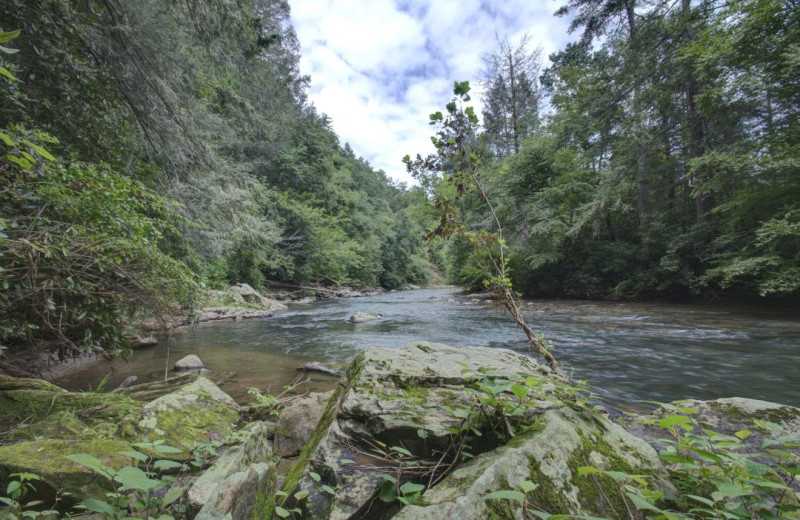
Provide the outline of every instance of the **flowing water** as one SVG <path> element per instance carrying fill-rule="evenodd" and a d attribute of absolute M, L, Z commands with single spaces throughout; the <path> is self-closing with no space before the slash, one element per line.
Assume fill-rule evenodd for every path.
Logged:
<path fill-rule="evenodd" d="M 679 305 L 573 301 L 529 301 L 524 308 L 529 324 L 553 343 L 555 355 L 575 379 L 584 380 L 606 405 L 616 409 L 638 411 L 653 408 L 641 401 L 666 401 L 683 398 L 749 397 L 800 406 L 800 316 L 771 310 Z M 130 360 L 96 364 L 58 381 L 66 387 L 83 389 L 96 385 L 111 372 L 107 386 L 111 389 L 128 376 L 137 374 L 140 382 L 162 378 L 166 366 L 190 352 L 199 356 L 215 377 L 230 374 L 223 388 L 238 400 L 246 401 L 248 387 L 270 388 L 274 393 L 297 378 L 296 368 L 304 362 L 315 361 L 342 368 L 361 350 L 371 346 L 396 348 L 417 339 L 448 344 L 511 348 L 521 353 L 528 352 L 524 336 L 503 310 L 469 300 L 453 289 L 439 288 L 387 293 L 368 297 L 323 301 L 294 308 L 273 318 L 203 325 L 162 337 L 160 346 L 139 350 Z M 307 389 L 322 390 L 333 388 L 336 378 L 313 374 Z M 360 324 L 346 321 L 356 311 L 381 313 L 381 320 Z"/>

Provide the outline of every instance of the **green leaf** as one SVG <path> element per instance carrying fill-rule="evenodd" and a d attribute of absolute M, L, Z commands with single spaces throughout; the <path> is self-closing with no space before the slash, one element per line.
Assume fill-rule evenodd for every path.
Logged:
<path fill-rule="evenodd" d="M 0 31 L 0 44 L 5 43 L 19 36 L 22 30 L 17 29 L 17 30 L 5 32 L 6 31 Z"/>
<path fill-rule="evenodd" d="M 515 490 L 500 490 L 498 491 L 492 492 L 482 496 L 481 499 L 483 500 L 496 499 L 505 499 L 515 501 L 521 503 L 525 503 L 525 496 L 522 492 Z"/>
<path fill-rule="evenodd" d="M 183 467 L 183 464 L 175 461 L 169 460 L 158 460 L 153 464 L 154 469 L 161 471 L 166 471 Z"/>
<path fill-rule="evenodd" d="M 749 437 L 752 433 L 750 430 L 745 429 L 735 432 L 734 434 L 738 439 L 744 440 Z"/>
<path fill-rule="evenodd" d="M 425 485 L 411 482 L 406 482 L 400 486 L 400 490 L 402 494 L 406 495 L 410 494 L 417 493 L 425 489 Z"/>
<path fill-rule="evenodd" d="M 333 495 L 337 494 L 336 493 L 335 489 L 328 485 L 322 485 L 321 488 L 324 491 L 333 496 Z"/>
<path fill-rule="evenodd" d="M 183 450 L 178 448 L 167 445 L 158 445 L 154 447 L 155 452 L 159 454 L 176 454 L 183 453 Z"/>
<path fill-rule="evenodd" d="M 9 79 L 12 80 L 16 80 L 16 77 L 9 71 L 5 68 L 1 66 L 0 67 L 0 75 L 4 76 Z"/>
<path fill-rule="evenodd" d="M 111 469 L 104 466 L 102 462 L 94 456 L 87 454 L 73 454 L 71 455 L 67 455 L 66 458 L 106 477 L 111 478 L 113 474 Z"/>
<path fill-rule="evenodd" d="M 86 510 L 106 515 L 113 517 L 116 517 L 116 509 L 112 505 L 102 501 L 95 499 L 85 499 L 75 506 Z"/>
<path fill-rule="evenodd" d="M 640 495 L 635 493 L 627 492 L 626 495 L 631 501 L 637 510 L 648 510 L 657 512 L 661 512 L 663 511 L 652 504 L 646 499 Z"/>
<path fill-rule="evenodd" d="M 711 507 L 714 507 L 715 503 L 711 500 L 707 498 L 695 495 L 686 495 L 687 497 L 700 502 L 707 505 Z"/>
<path fill-rule="evenodd" d="M 537 488 L 538 488 L 538 484 L 535 483 L 529 480 L 525 480 L 520 483 L 519 487 L 522 491 L 523 493 L 527 494 L 533 491 Z"/>
<path fill-rule="evenodd" d="M 304 499 L 308 497 L 309 495 L 309 491 L 307 490 L 300 490 L 294 494 L 294 498 L 299 501 Z"/>
<path fill-rule="evenodd" d="M 7 154 L 6 159 L 16 164 L 24 169 L 29 169 L 33 166 L 30 162 L 23 158 L 16 156 L 12 154 Z"/>
<path fill-rule="evenodd" d="M 412 456 L 412 453 L 406 449 L 402 447 L 394 446 L 393 445 L 390 449 L 394 451 L 403 455 L 410 456 Z"/>
<path fill-rule="evenodd" d="M 7 47 L 0 45 L 0 52 L 2 52 L 8 54 L 16 54 L 20 50 Z"/>
<path fill-rule="evenodd" d="M 8 146 L 15 146 L 16 142 L 7 134 L 3 132 L 0 132 L 0 140 L 1 140 Z"/>
<path fill-rule="evenodd" d="M 172 487 L 168 489 L 163 498 L 163 506 L 166 506 L 179 499 L 187 489 L 186 487 Z"/>
<path fill-rule="evenodd" d="M 604 473 L 604 471 L 598 468 L 589 466 L 582 466 L 584 467 L 579 467 L 577 470 L 577 476 L 581 476 L 585 475 L 590 474 Z"/>
<path fill-rule="evenodd" d="M 13 480 L 8 484 L 6 494 L 10 496 L 21 487 L 22 483 L 18 480 Z"/>
<path fill-rule="evenodd" d="M 162 487 L 162 483 L 156 480 L 150 479 L 144 471 L 136 467 L 125 466 L 115 475 L 114 479 L 121 484 L 121 491 L 135 490 L 138 491 L 150 491 L 159 487 Z"/>
<path fill-rule="evenodd" d="M 315 482 L 320 482 L 321 478 L 321 477 L 318 473 L 311 471 L 310 470 L 309 475 Z"/>
<path fill-rule="evenodd" d="M 133 450 L 129 450 L 127 451 L 123 451 L 117 452 L 121 455 L 137 460 L 141 462 L 146 462 L 150 459 L 148 456 L 140 452 Z"/>
<path fill-rule="evenodd" d="M 22 143 L 32 148 L 43 157 L 48 160 L 53 161 L 57 159 L 46 150 L 46 149 L 27 140 L 23 140 Z"/>
<path fill-rule="evenodd" d="M 673 426 L 678 425 L 682 426 L 687 424 L 691 422 L 691 419 L 689 417 L 681 415 L 671 415 L 665 417 L 659 421 L 659 429 L 667 429 Z"/>
<path fill-rule="evenodd" d="M 718 486 L 718 489 L 717 493 L 724 498 L 733 498 L 752 494 L 752 492 L 748 490 L 742 488 L 734 484 L 730 483 L 723 483 Z"/>
<path fill-rule="evenodd" d="M 279 506 L 276 506 L 275 511 L 276 514 L 281 518 L 289 518 L 291 514 L 290 513 L 289 511 Z"/>
<path fill-rule="evenodd" d="M 397 498 L 396 489 L 394 482 L 388 480 L 382 484 L 379 493 L 379 499 L 384 502 L 389 503 L 393 502 Z"/>
<path fill-rule="evenodd" d="M 515 383 L 511 385 L 511 390 L 514 395 L 521 400 L 528 397 L 528 389 L 523 386 Z"/>

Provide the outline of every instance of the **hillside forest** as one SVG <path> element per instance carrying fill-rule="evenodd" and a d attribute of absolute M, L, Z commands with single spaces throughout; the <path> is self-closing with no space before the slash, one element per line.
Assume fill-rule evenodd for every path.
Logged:
<path fill-rule="evenodd" d="M 0 148 L 0 352 L 46 343 L 64 356 L 80 352 L 124 352 L 131 317 L 193 307 L 201 290 L 243 281 L 255 287 L 329 285 L 400 287 L 426 283 L 442 274 L 452 283 L 479 290 L 487 274 L 487 257 L 462 233 L 434 242 L 446 208 L 478 231 L 491 225 L 489 212 L 476 193 L 452 182 L 458 172 L 442 153 L 408 162 L 419 184 L 395 184 L 334 134 L 330 120 L 307 100 L 308 79 L 299 72 L 300 51 L 286 0 L 188 1 L 7 0 L 0 4 Z M 456 99 L 431 117 L 434 134 L 466 150 L 504 232 L 513 286 L 526 296 L 544 297 L 785 302 L 797 297 L 800 283 L 800 10 L 793 0 L 693 1 L 571 0 L 555 14 L 570 16 L 577 41 L 545 59 L 529 37 L 513 44 L 500 37 L 481 74 L 482 114 L 467 107 L 469 86 L 456 83 Z"/>

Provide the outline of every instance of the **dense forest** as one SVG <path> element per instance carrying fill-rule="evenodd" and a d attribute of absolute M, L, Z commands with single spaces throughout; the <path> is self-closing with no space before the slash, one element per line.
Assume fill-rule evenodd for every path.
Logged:
<path fill-rule="evenodd" d="M 0 164 L 0 260 L 3 291 L 0 300 L 0 345 L 49 341 L 67 350 L 113 349 L 124 342 L 122 333 L 130 315 L 140 311 L 167 312 L 177 306 L 191 306 L 199 287 L 245 282 L 260 288 L 268 280 L 297 285 L 333 283 L 396 288 L 408 283 L 424 283 L 430 273 L 422 231 L 407 210 L 414 195 L 395 186 L 336 137 L 327 118 L 304 97 L 308 80 L 298 72 L 299 49 L 286 0 L 136 1 L 9 0 L 0 5 L 2 28 L 0 109 L 2 158 Z"/>
<path fill-rule="evenodd" d="M 486 66 L 482 76 L 483 126 L 465 110 L 465 93 L 460 91 L 445 113 L 430 116 L 438 137 L 462 147 L 460 153 L 471 156 L 508 241 L 510 270 L 517 289 L 528 295 L 573 297 L 790 302 L 800 288 L 800 10 L 794 1 L 767 0 L 654 2 L 593 0 L 572 0 L 555 15 L 569 15 L 577 41 L 543 61 L 529 38 L 515 45 L 500 39 L 495 52 L 485 57 Z M 450 153 L 439 152 L 408 165 L 440 210 L 459 212 L 469 230 L 491 230 L 495 221 L 476 189 L 466 190 Z M 456 233 L 442 256 L 452 282 L 477 288 L 493 270 L 485 252 L 471 246 L 469 233 Z"/>
<path fill-rule="evenodd" d="M 482 121 L 456 101 L 466 101 L 464 88 L 443 114 L 430 116 L 436 131 L 464 147 L 493 206 L 482 204 L 478 194 L 452 182 L 457 173 L 445 157 L 419 158 L 416 186 L 395 185 L 336 137 L 328 120 L 305 97 L 309 79 L 299 72 L 300 51 L 286 0 L 137 1 L 7 0 L 0 5 L 0 139 L 3 152 L 0 161 L 0 349 L 44 341 L 60 347 L 61 353 L 124 348 L 124 330 L 137 312 L 162 313 L 195 305 L 199 289 L 243 281 L 261 289 L 269 281 L 293 285 L 346 284 L 392 288 L 427 282 L 438 269 L 453 283 L 479 289 L 488 272 L 486 258 L 462 232 L 436 243 L 425 241 L 425 230 L 441 229 L 443 208 L 457 212 L 475 233 L 496 217 L 503 228 L 513 286 L 526 295 L 590 298 L 688 299 L 781 302 L 797 296 L 800 283 L 800 10 L 793 0 L 691 1 L 571 0 L 555 14 L 570 16 L 577 40 L 544 61 L 531 36 L 515 43 L 500 38 L 481 75 Z"/>

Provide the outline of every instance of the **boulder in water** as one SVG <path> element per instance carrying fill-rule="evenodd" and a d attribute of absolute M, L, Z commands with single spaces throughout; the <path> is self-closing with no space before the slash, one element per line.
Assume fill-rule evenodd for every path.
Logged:
<path fill-rule="evenodd" d="M 298 371 L 319 373 L 332 376 L 338 376 L 341 374 L 338 370 L 325 366 L 318 362 L 309 362 L 302 365 L 297 369 Z"/>
<path fill-rule="evenodd" d="M 186 356 L 185 356 L 177 361 L 174 366 L 175 370 L 179 371 L 194 370 L 201 370 L 205 368 L 205 366 L 198 356 L 191 354 Z"/>
<path fill-rule="evenodd" d="M 348 320 L 352 323 L 363 323 L 380 319 L 382 315 L 378 313 L 365 313 L 360 311 L 353 314 Z"/>

